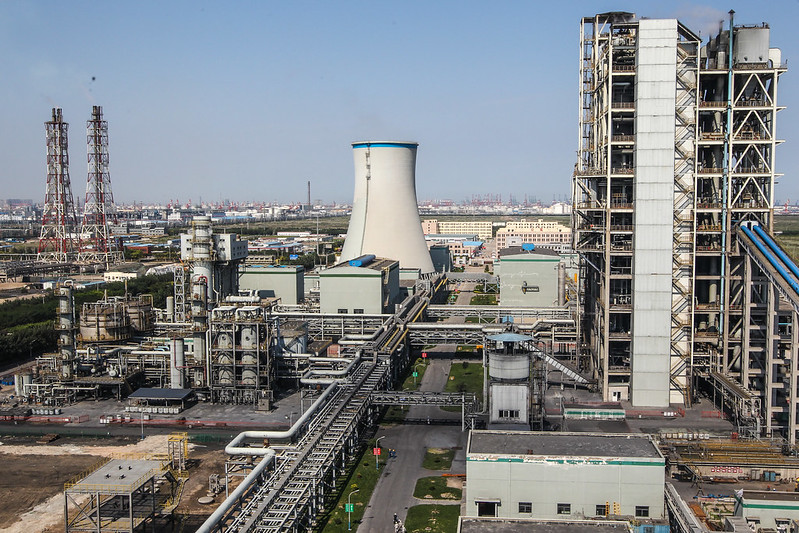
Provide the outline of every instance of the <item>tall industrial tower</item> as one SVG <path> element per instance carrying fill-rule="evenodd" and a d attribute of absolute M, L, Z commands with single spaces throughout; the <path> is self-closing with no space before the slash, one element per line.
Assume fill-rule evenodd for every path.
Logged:
<path fill-rule="evenodd" d="M 763 409 L 758 416 L 768 429 L 795 438 L 797 398 L 783 382 L 798 340 L 789 331 L 798 327 L 796 311 L 786 310 L 777 293 L 746 254 L 738 230 L 744 224 L 754 223 L 772 233 L 776 149 L 777 86 L 780 75 L 786 71 L 779 49 L 769 47 L 769 26 L 735 26 L 731 11 L 729 27 L 703 45 L 699 36 L 676 20 L 639 19 L 632 13 L 615 12 L 582 19 L 581 26 L 579 153 L 573 183 L 574 248 L 580 253 L 582 270 L 581 346 L 585 364 L 591 365 L 607 400 L 631 400 L 633 405 L 656 406 L 693 402 L 698 387 L 714 388 L 752 412 Z"/>
<path fill-rule="evenodd" d="M 47 184 L 37 260 L 45 261 L 65 262 L 73 258 L 77 250 L 75 234 L 77 223 L 69 175 L 68 142 L 68 123 L 63 121 L 61 108 L 52 108 L 52 120 L 45 123 L 47 148 Z"/>
<path fill-rule="evenodd" d="M 121 252 L 110 234 L 109 221 L 113 222 L 116 214 L 112 191 L 109 171 L 108 134 L 108 123 L 103 119 L 102 106 L 93 106 L 91 119 L 87 121 L 87 145 L 88 175 L 83 217 L 81 227 L 81 243 L 78 261 L 99 262 L 107 265 L 119 262 L 122 258 Z"/>
<path fill-rule="evenodd" d="M 415 169 L 418 144 L 414 142 L 374 141 L 363 141 L 352 143 L 355 169 L 355 186 L 352 213 L 340 260 L 346 261 L 368 254 L 398 260 L 401 268 L 418 269 L 423 274 L 435 271 L 426 245 L 420 224 L 416 192 Z"/>

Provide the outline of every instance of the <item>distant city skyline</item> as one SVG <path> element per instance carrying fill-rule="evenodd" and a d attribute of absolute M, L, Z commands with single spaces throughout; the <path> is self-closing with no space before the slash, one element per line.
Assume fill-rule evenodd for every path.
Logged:
<path fill-rule="evenodd" d="M 648 18 L 677 18 L 707 39 L 734 8 L 736 24 L 771 24 L 771 46 L 780 48 L 790 67 L 779 93 L 778 136 L 788 142 L 777 150 L 777 170 L 785 174 L 774 195 L 781 202 L 799 200 L 799 150 L 792 148 L 799 139 L 799 85 L 791 71 L 791 60 L 799 55 L 799 37 L 792 26 L 799 9 L 796 0 L 736 5 L 720 2 L 612 2 L 540 4 L 518 1 L 496 3 L 411 1 L 400 4 L 373 2 L 109 2 L 8 1 L 0 4 L 0 42 L 6 51 L 0 59 L 4 80 L 0 90 L 4 128 L 0 128 L 0 180 L 3 197 L 43 200 L 46 176 L 44 126 L 52 107 L 61 107 L 69 128 L 70 173 L 75 200 L 84 201 L 86 178 L 86 124 L 93 105 L 101 105 L 109 125 L 110 175 L 117 202 L 222 201 L 306 202 L 308 180 L 312 182 L 312 199 L 351 203 L 354 177 L 350 142 L 367 139 L 413 140 L 420 143 L 417 164 L 418 200 L 447 199 L 459 202 L 474 195 L 535 196 L 542 201 L 569 197 L 577 144 L 579 18 L 607 11 L 631 11 Z"/>

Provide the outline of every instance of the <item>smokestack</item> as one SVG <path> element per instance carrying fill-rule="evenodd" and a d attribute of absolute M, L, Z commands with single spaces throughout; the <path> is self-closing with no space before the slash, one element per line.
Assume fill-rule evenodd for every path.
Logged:
<path fill-rule="evenodd" d="M 312 207 L 311 202 L 311 184 L 310 179 L 307 183 L 307 207 L 308 211 L 311 211 Z"/>
<path fill-rule="evenodd" d="M 386 141 L 364 141 L 352 143 L 355 168 L 355 187 L 353 208 L 346 239 L 342 250 L 341 261 L 348 261 L 366 254 L 371 254 L 399 261 L 402 268 L 419 268 L 423 274 L 435 271 L 421 227 L 415 188 L 415 166 L 418 143 Z"/>

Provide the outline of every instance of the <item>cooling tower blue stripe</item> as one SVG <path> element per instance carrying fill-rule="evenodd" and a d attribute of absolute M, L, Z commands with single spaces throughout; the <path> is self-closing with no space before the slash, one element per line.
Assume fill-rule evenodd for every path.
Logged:
<path fill-rule="evenodd" d="M 418 144 L 401 143 L 388 143 L 384 142 L 376 143 L 370 143 L 366 142 L 364 143 L 355 143 L 352 145 L 353 149 L 371 147 L 380 147 L 399 148 L 416 149 L 418 146 Z"/>

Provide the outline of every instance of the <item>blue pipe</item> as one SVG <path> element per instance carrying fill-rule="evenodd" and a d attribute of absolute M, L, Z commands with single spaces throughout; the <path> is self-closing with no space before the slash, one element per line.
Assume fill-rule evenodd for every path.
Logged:
<path fill-rule="evenodd" d="M 740 226 L 746 236 L 751 240 L 768 261 L 799 296 L 799 283 L 791 277 L 789 273 L 785 269 L 777 260 L 774 256 L 760 241 L 749 228 L 745 226 Z"/>
<path fill-rule="evenodd" d="M 770 235 L 763 230 L 759 225 L 751 225 L 754 232 L 758 235 L 789 269 L 793 273 L 797 280 L 799 280 L 799 269 L 789 256 L 783 252 Z"/>

